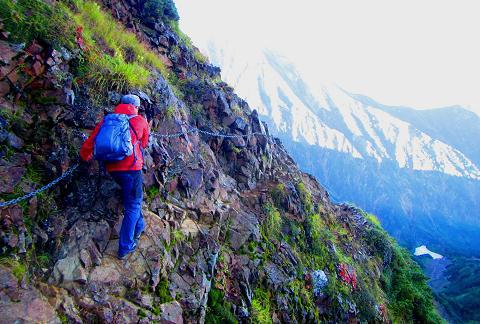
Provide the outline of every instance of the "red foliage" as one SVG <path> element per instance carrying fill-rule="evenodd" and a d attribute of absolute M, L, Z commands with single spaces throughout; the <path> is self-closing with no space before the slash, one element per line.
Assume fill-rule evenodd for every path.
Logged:
<path fill-rule="evenodd" d="M 356 289 L 357 283 L 357 278 L 355 269 L 346 265 L 346 264 L 341 263 L 338 267 L 339 273 L 339 275 L 342 279 L 342 281 L 348 284 L 353 288 L 351 289 Z"/>
<path fill-rule="evenodd" d="M 76 29 L 76 42 L 79 47 L 83 50 L 86 50 L 86 47 L 83 36 L 83 28 L 82 26 L 78 26 Z"/>
<path fill-rule="evenodd" d="M 382 320 L 384 323 L 388 323 L 389 321 L 387 311 L 386 305 L 385 304 L 381 304 L 380 307 L 380 312 L 382 319 Z"/>

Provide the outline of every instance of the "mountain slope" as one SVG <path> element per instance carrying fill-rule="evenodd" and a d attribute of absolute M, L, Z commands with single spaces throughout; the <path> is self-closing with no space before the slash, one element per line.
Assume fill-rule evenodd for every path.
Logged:
<path fill-rule="evenodd" d="M 388 231 L 410 247 L 427 244 L 442 252 L 463 253 L 480 253 L 479 244 L 480 224 L 478 210 L 480 188 L 478 158 L 478 147 L 472 142 L 479 134 L 479 116 L 457 107 L 422 111 L 401 107 L 391 107 L 380 104 L 365 96 L 351 94 L 334 85 L 307 84 L 287 59 L 268 51 L 245 57 L 227 49 L 217 53 L 214 43 L 207 47 L 212 58 L 223 68 L 223 74 L 227 81 L 235 84 L 240 94 L 246 97 L 253 106 L 257 106 L 261 115 L 266 119 L 274 134 L 278 135 L 303 169 L 313 174 L 326 186 L 337 201 L 348 201 L 379 215 Z M 251 85 L 255 80 L 258 86 L 256 90 Z"/>
<path fill-rule="evenodd" d="M 145 197 L 143 211 L 147 226 L 135 252 L 124 261 L 116 260 L 118 232 L 122 218 L 118 187 L 97 163 L 82 164 L 72 176 L 29 200 L 1 209 L 0 318 L 6 322 L 70 322 L 159 323 L 314 322 L 412 322 L 437 323 L 441 320 L 432 303 L 432 295 L 418 265 L 381 228 L 376 218 L 352 207 L 332 204 L 327 193 L 314 178 L 300 171 L 279 140 L 269 136 L 268 128 L 232 89 L 219 80 L 219 69 L 209 64 L 178 28 L 173 2 L 167 1 L 75 1 L 55 2 L 2 0 L 0 13 L 4 23 L 0 32 L 0 57 L 2 61 L 0 139 L 1 200 L 9 200 L 40 187 L 75 166 L 83 132 L 88 132 L 117 101 L 122 92 L 135 92 L 142 98 L 143 112 L 150 121 L 153 134 L 150 147 L 145 151 L 146 168 L 144 174 Z M 226 138 L 217 133 L 235 136 Z"/>

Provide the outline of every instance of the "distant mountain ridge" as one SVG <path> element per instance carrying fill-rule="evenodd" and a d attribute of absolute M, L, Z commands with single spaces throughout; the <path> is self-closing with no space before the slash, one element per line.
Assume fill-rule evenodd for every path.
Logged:
<path fill-rule="evenodd" d="M 335 85 L 307 83 L 287 59 L 268 50 L 245 57 L 223 44 L 219 51 L 213 43 L 207 47 L 209 57 L 222 68 L 222 76 L 256 108 L 269 125 L 273 133 L 279 136 L 303 169 L 315 175 L 329 190 L 334 199 L 351 202 L 379 215 L 387 229 L 403 242 L 410 246 L 429 244 L 441 252 L 480 253 L 479 241 L 480 233 L 479 209 L 480 181 L 480 146 L 474 144 L 475 138 L 480 138 L 480 118 L 475 114 L 458 106 L 427 110 L 417 110 L 410 108 L 383 105 L 366 96 L 350 93 Z"/>

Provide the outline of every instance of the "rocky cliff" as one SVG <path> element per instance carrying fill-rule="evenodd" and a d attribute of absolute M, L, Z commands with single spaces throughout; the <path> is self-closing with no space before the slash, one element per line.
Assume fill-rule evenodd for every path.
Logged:
<path fill-rule="evenodd" d="M 379 215 L 385 229 L 403 245 L 411 249 L 426 244 L 444 255 L 453 256 L 459 254 L 470 256 L 480 254 L 480 229 L 479 216 L 480 172 L 479 151 L 474 139 L 480 137 L 480 116 L 459 106 L 422 110 L 384 105 L 365 96 L 352 93 L 321 79 L 321 70 L 314 80 L 297 70 L 290 60 L 272 51 L 248 50 L 240 47 L 234 42 L 227 44 L 213 43 L 204 46 L 213 62 L 221 67 L 224 80 L 234 85 L 237 92 L 258 109 L 259 116 L 268 123 L 271 133 L 279 137 L 287 150 L 298 163 L 301 169 L 314 175 L 336 201 L 349 201 L 369 212 Z"/>
<path fill-rule="evenodd" d="M 376 218 L 352 207 L 333 204 L 325 191 L 313 177 L 301 172 L 277 139 L 272 138 L 254 110 L 220 79 L 220 69 L 210 65 L 179 29 L 174 5 L 169 1 L 83 1 L 1 0 L 0 62 L 1 122 L 0 194 L 3 202 L 18 197 L 56 179 L 76 165 L 82 138 L 106 112 L 111 110 L 122 92 L 135 92 L 143 99 L 144 112 L 154 133 L 145 155 L 146 163 L 144 175 L 145 197 L 143 211 L 148 227 L 136 251 L 125 261 L 116 260 L 117 239 L 122 217 L 118 188 L 97 163 L 81 164 L 69 177 L 26 201 L 1 209 L 0 322 L 133 322 L 188 323 L 355 322 L 436 322 L 441 321 L 433 307 L 431 293 L 418 266 L 381 228 Z M 231 137 L 213 136 L 207 133 L 235 135 Z M 170 138 L 161 134 L 178 134 Z"/>

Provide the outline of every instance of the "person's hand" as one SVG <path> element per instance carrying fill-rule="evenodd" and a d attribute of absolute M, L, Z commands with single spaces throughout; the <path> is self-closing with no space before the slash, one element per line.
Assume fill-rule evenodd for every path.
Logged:
<path fill-rule="evenodd" d="M 86 161 L 81 158 L 79 160 L 79 166 L 83 168 L 84 168 L 88 167 L 90 163 L 88 162 L 90 161 Z"/>

